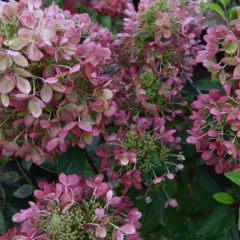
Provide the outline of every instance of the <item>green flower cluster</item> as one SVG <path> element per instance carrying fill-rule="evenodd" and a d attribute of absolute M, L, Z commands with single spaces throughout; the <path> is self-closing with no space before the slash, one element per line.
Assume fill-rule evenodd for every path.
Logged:
<path fill-rule="evenodd" d="M 0 32 L 3 36 L 4 40 L 9 40 L 7 41 L 14 39 L 16 39 L 18 37 L 18 33 L 19 27 L 17 21 L 13 20 L 9 20 L 3 21 L 1 18 L 0 20 Z"/>
<path fill-rule="evenodd" d="M 153 168 L 150 153 L 154 151 L 156 151 L 157 147 L 156 141 L 155 140 L 153 136 L 152 136 L 148 133 L 141 134 L 141 135 L 136 132 L 131 130 L 132 131 L 127 132 L 125 136 L 125 148 L 130 149 L 135 149 L 137 153 L 138 159 L 138 163 L 137 161 L 140 170 L 146 172 L 150 171 Z"/>
<path fill-rule="evenodd" d="M 170 11 L 169 10 L 169 4 L 167 0 L 159 0 L 157 1 L 156 1 L 152 4 L 151 4 L 146 12 L 142 15 L 141 20 L 141 24 L 140 28 L 154 36 L 156 26 L 155 25 L 156 15 L 157 11 L 166 12 Z"/>
<path fill-rule="evenodd" d="M 158 153 L 159 158 L 161 162 L 166 163 L 168 161 L 170 152 L 171 152 L 171 149 L 165 146 L 161 146 L 163 147 L 159 148 Z"/>
<path fill-rule="evenodd" d="M 166 98 L 163 98 L 165 97 L 159 95 L 159 90 L 161 82 L 161 80 L 151 71 L 146 71 L 140 75 L 140 80 L 142 84 L 142 88 L 146 91 L 147 95 L 151 97 L 151 101 L 156 105 L 160 107 L 162 107 L 166 105 Z"/>
<path fill-rule="evenodd" d="M 89 223 L 96 222 L 95 213 L 96 208 L 101 208 L 102 204 L 96 201 L 91 201 L 86 203 L 82 203 L 78 205 L 77 204 L 70 208 L 68 211 L 64 212 L 61 211 L 60 208 L 56 208 L 52 215 L 50 219 L 46 221 L 42 224 L 43 228 L 50 234 L 53 240 L 96 240 L 101 239 L 96 237 L 94 232 L 91 228 L 87 229 L 85 224 Z M 112 226 L 108 226 L 108 230 L 107 235 L 105 239 L 110 240 L 113 238 L 114 230 Z"/>
<path fill-rule="evenodd" d="M 153 99 L 158 95 L 159 87 L 159 83 L 160 83 L 156 75 L 151 71 L 146 71 L 140 75 L 140 78 L 142 85 L 143 88 L 152 99 Z"/>
<path fill-rule="evenodd" d="M 134 41 L 135 39 L 135 45 L 137 52 L 140 52 L 145 48 L 146 44 L 154 40 L 154 36 L 156 31 L 156 27 L 155 22 L 157 14 L 157 11 L 168 13 L 169 17 L 170 17 L 171 27 L 171 32 L 174 34 L 179 30 L 180 26 L 177 17 L 169 12 L 169 2 L 166 0 L 158 0 L 151 4 L 147 10 L 142 14 L 138 31 L 139 33 L 135 36 Z"/>

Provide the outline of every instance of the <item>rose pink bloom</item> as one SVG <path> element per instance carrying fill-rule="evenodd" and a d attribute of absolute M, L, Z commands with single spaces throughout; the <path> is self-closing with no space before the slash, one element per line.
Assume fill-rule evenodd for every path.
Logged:
<path fill-rule="evenodd" d="M 170 206 L 174 208 L 177 208 L 179 206 L 177 200 L 175 199 L 169 199 L 165 204 L 165 208 L 168 208 Z"/>

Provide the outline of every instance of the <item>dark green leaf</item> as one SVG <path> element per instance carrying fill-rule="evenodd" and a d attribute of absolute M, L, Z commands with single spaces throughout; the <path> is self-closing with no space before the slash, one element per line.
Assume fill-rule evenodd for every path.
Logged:
<path fill-rule="evenodd" d="M 1 185 L 0 186 L 0 210 L 3 210 L 5 206 L 5 197 L 6 199 L 5 191 Z"/>
<path fill-rule="evenodd" d="M 55 159 L 54 158 L 54 163 L 44 163 L 41 167 L 51 172 L 53 172 L 59 174 L 63 172 L 66 174 L 82 174 L 84 171 L 85 164 L 86 158 L 86 152 L 78 147 L 72 147 L 68 149 L 66 153 L 57 155 Z"/>
<path fill-rule="evenodd" d="M 234 226 L 235 222 L 235 218 L 234 214 L 232 210 L 229 206 L 221 204 L 218 204 L 213 213 L 209 215 L 203 223 L 201 227 L 198 231 L 198 235 L 204 236 L 211 237 L 217 236 L 221 234 L 225 234 Z"/>
<path fill-rule="evenodd" d="M 230 0 L 220 0 L 221 3 L 224 7 L 225 9 L 228 4 L 229 6 Z"/>
<path fill-rule="evenodd" d="M 225 236 L 223 240 L 239 240 L 239 235 L 236 225 L 234 225 L 228 232 Z"/>
<path fill-rule="evenodd" d="M 147 204 L 146 203 L 144 199 L 139 199 L 135 201 L 136 206 L 142 214 L 142 218 L 140 220 L 142 225 L 141 232 L 144 235 L 148 235 L 148 233 L 152 232 L 159 224 L 158 219 L 156 215 L 156 211 L 153 203 Z"/>
<path fill-rule="evenodd" d="M 26 172 L 28 172 L 30 169 L 32 165 L 32 161 L 28 161 L 28 162 L 24 160 L 22 160 L 21 163 L 21 165 Z"/>
<path fill-rule="evenodd" d="M 161 164 L 158 154 L 155 152 L 151 152 L 150 154 L 150 158 L 153 163 L 159 166 L 160 164 L 161 166 Z"/>
<path fill-rule="evenodd" d="M 10 228 L 17 226 L 17 223 L 13 222 L 12 220 L 12 216 L 18 212 L 18 210 L 11 205 L 9 204 L 7 204 L 7 205 L 4 212 L 5 222 L 7 223 L 7 227 Z"/>
<path fill-rule="evenodd" d="M 209 91 L 213 89 L 221 90 L 221 88 L 220 84 L 219 84 L 215 82 L 211 81 L 211 79 L 207 78 L 203 78 L 199 80 L 200 81 L 195 82 L 194 86 L 198 89 L 204 91 Z"/>
<path fill-rule="evenodd" d="M 210 3 L 201 1 L 201 2 L 200 6 L 202 10 L 210 9 L 216 12 L 225 20 L 226 20 L 226 17 L 224 12 L 220 5 L 219 5 L 216 3 Z"/>
<path fill-rule="evenodd" d="M 167 217 L 169 209 L 167 209 L 165 208 L 165 204 L 168 199 L 166 195 L 162 192 L 159 192 L 153 199 L 153 203 L 155 207 L 155 210 L 159 223 L 163 225 L 164 226 L 166 226 L 167 221 Z"/>
<path fill-rule="evenodd" d="M 33 193 L 33 189 L 34 190 L 32 185 L 28 184 L 25 184 L 23 185 L 17 189 L 17 190 L 14 194 L 15 197 L 20 198 L 25 198 L 29 196 Z"/>
<path fill-rule="evenodd" d="M 111 29 L 112 25 L 112 18 L 109 16 L 108 16 L 105 15 L 101 17 L 101 21 L 103 26 L 109 29 Z"/>
<path fill-rule="evenodd" d="M 238 171 L 228 172 L 230 173 L 225 173 L 225 176 L 235 183 L 239 185 L 240 185 L 240 170 L 236 170 Z"/>
<path fill-rule="evenodd" d="M 193 197 L 192 202 L 193 200 L 194 209 L 197 211 L 207 211 L 212 208 L 214 207 L 215 203 L 216 203 L 212 197 L 212 194 L 208 192 L 205 188 L 198 183 L 195 183 L 192 188 L 192 193 Z"/>
<path fill-rule="evenodd" d="M 229 194 L 224 192 L 219 192 L 221 193 L 215 193 L 217 194 L 213 195 L 213 198 L 217 200 L 218 202 L 231 205 L 232 204 L 236 203 L 235 202 L 234 198 Z"/>
<path fill-rule="evenodd" d="M 238 230 L 240 230 L 240 209 L 239 207 L 239 211 L 238 222 Z"/>
<path fill-rule="evenodd" d="M 220 190 L 218 186 L 212 177 L 208 176 L 210 175 L 203 170 L 199 169 L 198 169 L 195 174 L 196 180 L 199 185 L 207 191 L 208 191 L 210 195 L 212 195 L 218 192 L 220 192 Z"/>
<path fill-rule="evenodd" d="M 6 226 L 3 213 L 2 212 L 1 210 L 0 212 L 0 235 L 3 235 L 6 231 Z"/>
<path fill-rule="evenodd" d="M 3 167 L 9 160 L 10 162 L 10 158 L 5 157 L 1 157 L 3 158 L 0 158 L 0 167 Z"/>
<path fill-rule="evenodd" d="M 92 145 L 86 147 L 86 150 L 89 152 L 95 152 L 97 147 L 98 147 L 100 140 L 100 136 L 96 136 L 95 138 L 94 136 L 94 140 Z"/>
<path fill-rule="evenodd" d="M 14 171 L 9 171 L 11 172 L 6 172 L 1 175 L 3 176 L 0 176 L 0 181 L 1 181 L 7 184 L 12 184 L 16 182 L 20 179 L 20 176 L 18 172 Z"/>

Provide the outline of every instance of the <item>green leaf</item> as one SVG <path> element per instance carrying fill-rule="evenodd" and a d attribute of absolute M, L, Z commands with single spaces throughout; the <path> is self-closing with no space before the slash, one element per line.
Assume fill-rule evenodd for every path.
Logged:
<path fill-rule="evenodd" d="M 160 189 L 156 192 L 154 192 L 152 196 L 153 202 L 158 220 L 161 225 L 166 226 L 168 217 L 169 209 L 168 207 L 166 210 L 165 206 L 165 203 L 168 201 L 169 197 L 171 198 L 176 195 L 178 189 L 177 182 L 176 180 L 165 180 L 163 189 L 161 189 L 161 183 L 159 183 L 159 185 Z"/>
<path fill-rule="evenodd" d="M 200 6 L 202 10 L 210 9 L 216 12 L 225 20 L 226 20 L 226 17 L 224 12 L 220 5 L 219 5 L 216 3 L 209 3 L 201 1 Z"/>
<path fill-rule="evenodd" d="M 223 240 L 239 240 L 239 235 L 236 225 L 234 225 L 228 232 L 225 236 Z"/>
<path fill-rule="evenodd" d="M 192 193 L 193 197 L 192 199 L 195 211 L 207 211 L 211 208 L 215 208 L 214 207 L 216 204 L 213 198 L 212 199 L 212 194 L 210 194 L 208 190 L 203 187 L 198 183 L 198 182 L 194 184 L 192 188 Z"/>
<path fill-rule="evenodd" d="M 159 166 L 161 166 L 161 164 L 158 154 L 155 152 L 150 152 L 150 158 L 153 163 Z"/>
<path fill-rule="evenodd" d="M 21 165 L 26 172 L 28 172 L 30 169 L 32 165 L 32 161 L 28 161 L 22 160 L 21 163 Z"/>
<path fill-rule="evenodd" d="M 213 89 L 221 90 L 221 88 L 220 84 L 216 83 L 212 81 L 210 80 L 212 79 L 206 78 L 201 78 L 200 80 L 194 83 L 194 86 L 198 89 L 204 91 L 209 91 Z"/>
<path fill-rule="evenodd" d="M 25 184 L 23 185 L 17 189 L 17 190 L 14 194 L 15 197 L 20 198 L 25 198 L 30 196 L 33 192 L 33 190 L 34 190 L 32 185 L 29 184 Z"/>
<path fill-rule="evenodd" d="M 225 234 L 234 226 L 235 222 L 235 217 L 234 213 L 230 207 L 226 205 L 220 204 L 218 205 L 217 205 L 213 213 L 209 215 L 208 216 L 198 231 L 197 234 L 201 236 L 213 237 L 218 235 Z"/>
<path fill-rule="evenodd" d="M 231 20 L 234 20 L 238 18 L 237 10 L 236 7 L 231 8 L 228 12 L 228 14 Z"/>
<path fill-rule="evenodd" d="M 1 210 L 0 213 L 0 236 L 4 234 L 6 231 L 6 225 L 4 220 L 4 216 Z"/>
<path fill-rule="evenodd" d="M 197 170 L 195 174 L 196 178 L 196 182 L 212 196 L 214 194 L 219 192 L 220 190 L 220 189 L 217 184 L 212 177 L 210 177 L 208 173 L 207 174 L 204 170 L 198 169 Z"/>
<path fill-rule="evenodd" d="M 3 157 L 1 158 L 0 159 L 0 167 L 3 167 L 7 162 L 11 160 L 9 157 Z"/>
<path fill-rule="evenodd" d="M 7 228 L 12 228 L 18 225 L 18 224 L 12 221 L 12 216 L 17 213 L 20 212 L 10 204 L 7 204 L 7 205 L 4 212 L 5 221 L 7 224 Z"/>
<path fill-rule="evenodd" d="M 0 181 L 1 181 L 7 184 L 12 184 L 16 182 L 20 179 L 20 176 L 18 172 L 14 171 L 10 171 L 10 172 L 3 173 L 1 177 L 0 175 Z"/>
<path fill-rule="evenodd" d="M 101 20 L 99 21 L 101 21 L 103 26 L 109 29 L 111 29 L 112 25 L 112 18 L 109 16 L 103 15 L 105 16 L 101 16 Z"/>
<path fill-rule="evenodd" d="M 147 234 L 153 230 L 153 229 L 159 225 L 158 219 L 156 215 L 156 212 L 155 207 L 153 203 L 147 204 L 146 203 L 144 199 L 142 199 L 136 201 L 136 206 L 142 214 L 142 216 L 141 220 L 142 226 L 141 230 L 142 234 Z"/>
<path fill-rule="evenodd" d="M 100 140 L 100 136 L 96 136 L 95 138 L 94 136 L 94 140 L 92 144 L 92 145 L 87 146 L 86 149 L 88 152 L 95 152 L 97 148 L 99 145 Z"/>
<path fill-rule="evenodd" d="M 5 191 L 0 184 L 0 210 L 3 210 L 5 207 L 5 200 L 6 196 Z"/>
<path fill-rule="evenodd" d="M 82 174 L 84 171 L 85 164 L 86 158 L 86 152 L 78 147 L 72 147 L 68 149 L 66 153 L 57 155 L 55 159 L 54 158 L 54 163 L 44 163 L 41 167 L 49 171 L 54 173 L 59 174 L 63 172 L 68 175 L 71 174 Z"/>
<path fill-rule="evenodd" d="M 240 185 L 240 170 L 236 170 L 238 171 L 228 172 L 230 173 L 225 173 L 225 176 L 238 185 Z"/>
<path fill-rule="evenodd" d="M 240 209 L 239 207 L 239 211 L 238 222 L 238 230 L 240 230 Z"/>
<path fill-rule="evenodd" d="M 226 6 L 230 4 L 230 0 L 220 0 L 221 4 L 225 7 L 224 8 L 226 8 Z"/>
<path fill-rule="evenodd" d="M 214 196 L 213 194 L 213 198 L 217 200 L 219 202 L 225 204 L 230 204 L 230 205 L 235 203 L 235 201 L 233 197 L 229 194 L 224 192 L 219 192 L 221 193 L 216 193 Z"/>
<path fill-rule="evenodd" d="M 162 192 L 160 192 L 156 194 L 158 195 L 153 197 L 153 202 L 155 209 L 156 214 L 158 219 L 158 221 L 161 225 L 166 226 L 167 221 L 167 217 L 169 209 L 166 209 L 164 205 L 165 205 L 166 201 L 168 200 L 167 195 Z"/>

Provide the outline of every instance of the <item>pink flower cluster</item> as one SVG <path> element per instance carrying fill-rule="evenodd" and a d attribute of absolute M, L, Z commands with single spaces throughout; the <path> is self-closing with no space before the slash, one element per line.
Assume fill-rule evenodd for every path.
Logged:
<path fill-rule="evenodd" d="M 188 131 L 191 136 L 187 139 L 189 143 L 196 145 L 197 150 L 202 153 L 202 157 L 208 165 L 214 165 L 217 173 L 232 171 L 239 168 L 240 145 L 239 138 L 240 137 L 239 126 L 240 114 L 239 109 L 240 83 L 239 85 L 240 73 L 239 45 L 240 29 L 239 25 L 240 21 L 240 10 L 238 7 L 238 17 L 235 21 L 227 20 L 227 24 L 209 28 L 204 38 L 206 45 L 203 50 L 199 51 L 195 61 L 203 63 L 212 76 L 212 80 L 220 82 L 226 95 L 222 95 L 217 91 L 213 90 L 208 94 L 199 95 L 197 100 L 193 102 L 191 106 L 195 110 L 190 118 L 194 121 L 192 129 Z"/>
<path fill-rule="evenodd" d="M 238 7 L 238 19 L 233 21 L 229 21 L 226 25 L 221 25 L 216 27 L 212 27 L 207 30 L 207 34 L 203 37 L 207 44 L 202 51 L 199 51 L 197 58 L 196 57 L 197 62 L 202 62 L 203 64 L 208 70 L 212 75 L 212 79 L 214 80 L 218 79 L 223 86 L 224 89 L 229 95 L 232 87 L 234 91 L 235 90 L 239 89 L 238 81 L 240 78 L 240 69 L 239 48 L 240 26 L 240 10 Z"/>
<path fill-rule="evenodd" d="M 133 187 L 139 190 L 143 189 L 143 185 L 146 190 L 145 198 L 147 203 L 148 196 L 147 195 L 152 186 L 162 182 L 167 179 L 171 180 L 175 178 L 175 173 L 183 168 L 182 162 L 185 158 L 180 151 L 180 137 L 175 136 L 176 130 L 166 128 L 166 120 L 160 117 L 152 118 L 132 116 L 133 118 L 130 117 L 130 112 L 121 111 L 117 115 L 117 117 L 114 123 L 120 126 L 118 132 L 106 135 L 105 136 L 106 143 L 99 148 L 96 153 L 102 158 L 102 162 L 101 167 L 103 171 L 107 173 L 108 177 L 114 182 L 122 184 L 124 185 L 124 195 Z M 148 173 L 148 178 L 144 180 L 143 173 Z"/>
<path fill-rule="evenodd" d="M 91 7 L 95 10 L 99 12 L 102 12 L 110 16 L 115 16 L 123 13 L 127 6 L 127 2 L 128 4 L 129 0 L 94 0 L 92 1 L 91 2 Z"/>
<path fill-rule="evenodd" d="M 13 221 L 21 223 L 20 227 L 16 229 L 10 229 L 5 236 L 0 238 L 6 240 L 10 239 L 21 240 L 32 240 L 39 239 L 48 240 L 61 238 L 61 229 L 59 230 L 57 224 L 59 215 L 62 222 L 67 220 L 65 224 L 70 224 L 69 226 L 73 229 L 75 225 L 82 230 L 82 236 L 92 236 L 94 239 L 105 238 L 111 229 L 112 238 L 106 238 L 119 240 L 128 239 L 141 240 L 137 231 L 141 226 L 139 220 L 142 214 L 135 208 L 130 207 L 132 204 L 128 198 L 116 196 L 114 192 L 107 183 L 103 181 L 103 175 L 97 175 L 94 179 L 90 178 L 85 180 L 82 176 L 74 175 L 66 176 L 63 172 L 59 177 L 59 183 L 53 183 L 39 182 L 40 190 L 35 190 L 34 194 L 36 198 L 36 203 L 29 201 L 30 208 L 13 215 Z M 84 215 L 76 215 L 83 211 Z M 66 240 L 66 232 L 62 234 Z M 58 232 L 54 232 L 54 228 L 58 229 Z M 79 239 L 77 234 L 77 238 L 70 239 Z M 75 214 L 77 218 L 74 220 Z"/>
<path fill-rule="evenodd" d="M 190 135 L 187 140 L 188 143 L 196 145 L 197 151 L 201 152 L 203 160 L 205 160 L 207 165 L 211 165 L 215 166 L 216 172 L 221 173 L 231 171 L 239 168 L 240 152 L 240 139 L 239 122 L 240 118 L 239 103 L 239 97 L 233 97 L 226 95 L 221 95 L 217 90 L 213 90 L 208 94 L 203 94 L 198 96 L 198 99 L 191 104 L 194 111 L 190 118 L 194 121 L 192 129 L 188 131 Z"/>
<path fill-rule="evenodd" d="M 113 100 L 114 90 L 112 86 L 112 76 L 105 71 L 106 66 L 112 62 L 109 46 L 112 35 L 106 29 L 102 29 L 96 24 L 91 23 L 90 18 L 87 14 L 81 14 L 71 15 L 69 11 L 63 11 L 54 3 L 48 8 L 41 10 L 41 0 L 22 0 L 18 3 L 12 0 L 8 3 L 0 2 L 0 16 L 1 20 L 0 35 L 0 92 L 1 96 L 0 109 L 0 151 L 2 156 L 20 156 L 26 160 L 39 164 L 43 163 L 46 159 L 54 157 L 57 147 L 64 153 L 69 145 L 77 145 L 82 148 L 92 143 L 94 137 L 105 131 L 105 123 L 115 114 L 117 107 Z"/>
<path fill-rule="evenodd" d="M 118 131 L 111 134 L 104 134 L 106 143 L 97 150 L 97 155 L 103 159 L 101 167 L 114 182 L 123 184 L 125 194 L 133 187 L 137 189 L 146 189 L 145 201 L 152 202 L 148 195 L 149 191 L 156 185 L 168 179 L 174 179 L 176 172 L 183 168 L 182 161 L 185 159 L 181 152 L 181 139 L 178 135 L 178 131 L 184 128 L 178 124 L 177 117 L 187 121 L 187 117 L 183 113 L 187 102 L 182 95 L 182 90 L 187 78 L 191 77 L 196 63 L 195 59 L 198 51 L 202 49 L 198 42 L 203 27 L 195 26 L 202 21 L 192 15 L 195 15 L 190 9 L 191 4 L 181 5 L 180 1 L 169 1 L 160 0 L 156 1 L 140 1 L 139 12 L 135 11 L 133 6 L 129 3 L 126 12 L 128 17 L 124 19 L 124 32 L 118 34 L 111 47 L 114 61 L 122 68 L 114 77 L 113 83 L 117 91 L 114 96 L 114 100 L 120 108 L 114 116 L 114 124 L 118 126 Z M 170 198 L 165 207 L 171 206 L 178 207 L 176 200 Z M 148 172 L 148 179 L 144 179 L 143 173 Z"/>

